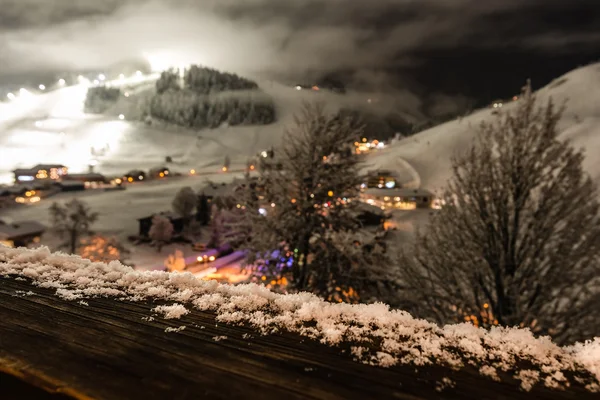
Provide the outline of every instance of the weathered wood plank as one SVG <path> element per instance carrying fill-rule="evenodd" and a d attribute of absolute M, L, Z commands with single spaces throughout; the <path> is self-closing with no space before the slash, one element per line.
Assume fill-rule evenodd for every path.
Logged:
<path fill-rule="evenodd" d="M 540 387 L 530 394 L 519 391 L 516 385 L 493 382 L 468 369 L 456 372 L 437 367 L 422 368 L 416 373 L 413 367 L 403 366 L 387 369 L 368 366 L 354 362 L 338 348 L 332 348 L 290 333 L 261 336 L 249 328 L 216 324 L 214 314 L 195 311 L 177 320 L 144 321 L 141 317 L 149 317 L 155 304 L 148 302 L 135 303 L 105 298 L 86 299 L 88 306 L 60 299 L 50 290 L 32 286 L 29 282 L 0 277 L 0 357 L 19 361 L 20 368 L 46 375 L 83 396 L 100 399 L 187 399 L 200 398 L 223 399 L 418 399 L 422 398 L 479 399 L 485 398 L 504 399 L 534 398 L 579 399 L 596 398 L 591 394 L 578 389 L 567 392 L 555 392 Z M 440 392 L 435 390 L 436 383 L 446 376 L 456 382 L 456 387 Z M 177 333 L 166 333 L 164 328 L 185 325 L 185 330 Z M 16 296 L 17 291 L 33 291 L 32 295 Z M 216 336 L 227 336 L 226 340 L 214 341 Z"/>

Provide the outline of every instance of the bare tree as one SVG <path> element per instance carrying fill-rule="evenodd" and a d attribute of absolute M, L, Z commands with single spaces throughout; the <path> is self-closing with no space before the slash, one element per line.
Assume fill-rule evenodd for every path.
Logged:
<path fill-rule="evenodd" d="M 82 238 L 91 234 L 91 225 L 98 219 L 98 213 L 92 212 L 86 203 L 74 198 L 68 202 L 61 204 L 56 202 L 52 204 L 49 210 L 53 229 L 61 239 L 66 238 L 66 242 L 60 246 L 66 248 L 71 254 L 75 254 Z"/>
<path fill-rule="evenodd" d="M 597 190 L 582 168 L 583 154 L 564 141 L 558 140 L 557 125 L 563 110 L 557 110 L 550 99 L 545 106 L 538 107 L 528 83 L 514 112 L 500 116 L 496 122 L 482 124 L 477 140 L 465 154 L 452 160 L 453 175 L 442 198 L 444 207 L 432 217 L 426 233 L 418 233 L 413 254 L 403 254 L 405 296 L 408 304 L 416 314 L 442 322 L 469 321 L 480 326 L 502 325 L 528 327 L 536 334 L 551 335 L 559 344 L 600 335 L 600 220 Z"/>
<path fill-rule="evenodd" d="M 194 190 L 190 187 L 182 187 L 177 193 L 172 202 L 172 210 L 182 217 L 185 226 L 188 226 L 189 223 L 197 206 L 198 202 L 198 198 Z"/>
<path fill-rule="evenodd" d="M 248 233 L 243 245 L 248 249 L 248 264 L 252 266 L 256 275 L 262 275 L 269 281 L 287 280 L 289 290 L 310 291 L 332 301 L 367 301 L 371 299 L 370 290 L 365 290 L 373 276 L 369 271 L 359 271 L 370 266 L 367 261 L 375 257 L 363 257 L 363 245 L 373 240 L 369 232 L 361 230 L 358 205 L 359 188 L 362 182 L 360 160 L 353 149 L 353 143 L 362 135 L 362 127 L 351 119 L 327 113 L 323 104 L 306 104 L 287 132 L 277 159 L 261 158 L 256 182 L 248 181 L 246 188 L 255 194 L 247 193 L 243 202 L 248 214 L 240 230 Z"/>
<path fill-rule="evenodd" d="M 149 231 L 149 236 L 154 242 L 157 247 L 157 251 L 160 252 L 163 246 L 171 241 L 173 235 L 174 229 L 172 224 L 169 219 L 163 216 L 159 215 L 155 215 L 152 219 L 152 224 Z"/>

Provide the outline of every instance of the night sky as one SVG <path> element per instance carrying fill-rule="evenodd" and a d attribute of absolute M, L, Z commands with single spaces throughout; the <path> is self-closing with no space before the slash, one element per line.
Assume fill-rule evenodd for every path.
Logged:
<path fill-rule="evenodd" d="M 286 82 L 314 81 L 329 74 L 354 88 L 371 91 L 396 91 L 409 107 L 427 107 L 430 113 L 443 113 L 466 104 L 479 104 L 516 94 L 527 78 L 531 78 L 535 86 L 540 86 L 578 66 L 600 60 L 600 0 L 153 0 L 0 0 L 0 81 L 4 83 L 53 71 L 101 69 L 126 59 L 167 52 L 182 62 L 193 62 L 240 73 L 267 75 Z"/>

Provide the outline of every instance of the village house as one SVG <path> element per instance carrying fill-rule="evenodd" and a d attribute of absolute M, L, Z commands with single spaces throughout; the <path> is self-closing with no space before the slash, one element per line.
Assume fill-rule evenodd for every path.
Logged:
<path fill-rule="evenodd" d="M 10 247 L 26 247 L 33 244 L 39 243 L 41 237 L 47 227 L 36 221 L 23 221 L 14 223 L 10 223 L 0 220 L 0 244 Z"/>
<path fill-rule="evenodd" d="M 397 181 L 395 174 L 390 171 L 386 170 L 375 170 L 371 171 L 367 174 L 367 178 L 363 188 L 369 188 L 392 189 L 400 186 Z"/>
<path fill-rule="evenodd" d="M 386 209 L 412 210 L 418 208 L 434 208 L 435 204 L 435 195 L 431 192 L 424 189 L 413 189 L 407 188 L 389 189 L 371 188 L 364 190 L 361 194 L 361 200 L 369 204 Z"/>
<path fill-rule="evenodd" d="M 76 174 L 69 174 L 63 177 L 62 182 L 76 182 L 83 183 L 84 188 L 94 188 L 99 187 L 109 182 L 107 178 L 103 175 L 98 173 L 80 173 Z"/>
<path fill-rule="evenodd" d="M 37 181 L 44 181 L 49 180 L 54 181 L 58 181 L 64 176 L 68 174 L 68 168 L 61 164 L 40 164 L 28 169 L 16 169 L 12 171 L 14 175 L 14 180 L 16 184 Z"/>

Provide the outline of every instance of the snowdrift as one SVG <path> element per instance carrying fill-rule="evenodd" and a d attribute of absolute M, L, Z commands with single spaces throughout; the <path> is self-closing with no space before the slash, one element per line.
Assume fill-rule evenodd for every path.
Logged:
<path fill-rule="evenodd" d="M 497 328 L 487 331 L 468 324 L 451 325 L 443 327 L 413 318 L 407 312 L 391 310 L 385 304 L 363 305 L 335 304 L 325 302 L 308 293 L 285 295 L 276 294 L 261 286 L 252 284 L 235 286 L 221 285 L 213 281 L 202 281 L 187 273 L 140 272 L 116 262 L 108 264 L 96 263 L 74 256 L 51 252 L 45 247 L 32 250 L 23 248 L 12 249 L 0 245 L 0 275 L 6 278 L 31 279 L 34 285 L 56 290 L 56 295 L 67 300 L 83 302 L 86 297 L 109 297 L 123 301 L 161 300 L 172 304 L 153 309 L 156 314 L 168 319 L 177 319 L 195 310 L 207 311 L 215 314 L 219 323 L 250 326 L 263 335 L 286 331 L 302 335 L 351 353 L 357 361 L 381 367 L 392 367 L 398 364 L 419 366 L 436 365 L 458 370 L 464 368 L 477 368 L 480 374 L 494 380 L 518 380 L 523 390 L 529 390 L 538 385 L 556 389 L 576 385 L 583 386 L 590 391 L 600 391 L 600 338 L 568 347 L 559 347 L 548 338 L 536 338 L 528 330 L 513 328 Z"/>

